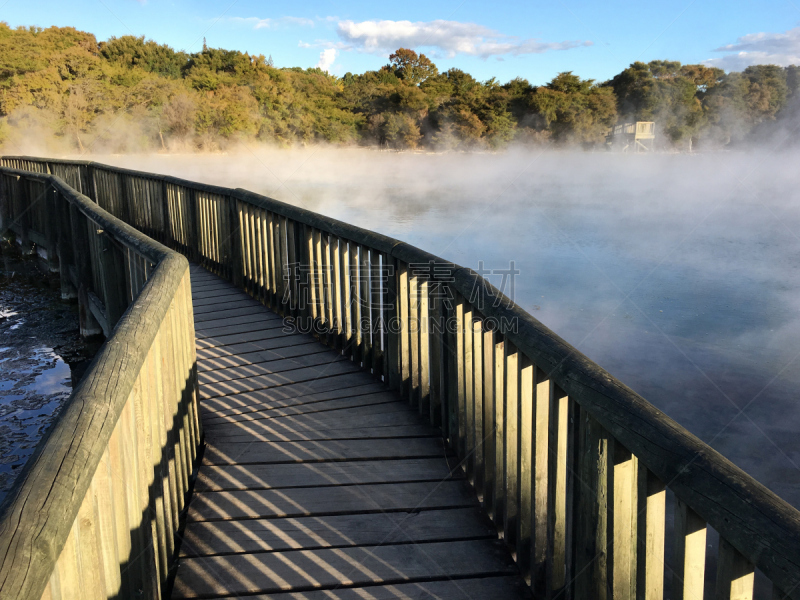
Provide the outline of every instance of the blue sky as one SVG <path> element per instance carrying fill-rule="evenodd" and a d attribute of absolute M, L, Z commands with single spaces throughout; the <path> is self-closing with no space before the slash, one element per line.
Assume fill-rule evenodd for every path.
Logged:
<path fill-rule="evenodd" d="M 12 25 L 69 26 L 92 32 L 100 40 L 128 34 L 141 35 L 186 51 L 199 51 L 204 37 L 209 45 L 272 56 L 276 66 L 322 67 L 337 75 L 379 68 L 392 50 L 403 45 L 428 54 L 442 71 L 456 66 L 483 80 L 496 76 L 502 83 L 520 75 L 535 84 L 545 83 L 559 72 L 570 70 L 587 79 L 606 80 L 636 60 L 670 59 L 688 63 L 705 62 L 731 70 L 758 63 L 800 64 L 800 0 L 727 1 L 687 0 L 668 2 L 563 0 L 493 3 L 470 0 L 427 1 L 411 0 L 399 4 L 335 0 L 310 0 L 300 3 L 245 0 L 200 1 L 120 0 L 78 0 L 51 2 L 8 0 L 0 6 L 0 19 Z"/>

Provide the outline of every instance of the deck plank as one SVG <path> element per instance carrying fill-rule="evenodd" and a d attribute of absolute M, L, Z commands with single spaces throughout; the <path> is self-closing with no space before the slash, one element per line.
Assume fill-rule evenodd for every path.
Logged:
<path fill-rule="evenodd" d="M 291 590 L 320 589 L 376 583 L 396 583 L 437 578 L 467 577 L 501 575 L 514 573 L 516 567 L 498 540 L 479 540 L 407 545 L 389 545 L 336 549 L 302 550 L 281 552 L 279 560 L 274 553 L 264 553 L 183 559 L 178 569 L 173 594 L 174 598 L 200 598 L 214 594 L 225 595 L 248 594 Z"/>
<path fill-rule="evenodd" d="M 340 353 L 323 346 L 311 335 L 288 331 L 282 318 L 236 287 L 193 265 L 191 269 L 200 406 L 205 438 L 204 453 L 188 508 L 172 598 L 228 598 L 240 595 L 276 600 L 439 598 L 524 598 L 524 588 L 510 555 L 481 507 L 460 466 L 435 428 L 395 392 Z"/>

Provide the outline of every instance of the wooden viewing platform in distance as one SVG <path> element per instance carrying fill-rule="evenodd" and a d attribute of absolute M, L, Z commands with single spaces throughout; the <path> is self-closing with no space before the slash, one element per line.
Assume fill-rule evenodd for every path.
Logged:
<path fill-rule="evenodd" d="M 87 162 L 5 156 L 0 167 L 0 229 L 14 231 L 24 250 L 41 247 L 51 270 L 60 272 L 63 298 L 78 298 L 82 330 L 108 339 L 0 508 L 0 599 L 134 598 L 391 599 L 401 598 L 738 599 L 752 598 L 754 591 L 775 598 L 800 598 L 800 513 L 537 322 L 475 273 L 406 244 L 257 194 Z M 709 551 L 707 531 L 719 533 L 719 542 Z"/>

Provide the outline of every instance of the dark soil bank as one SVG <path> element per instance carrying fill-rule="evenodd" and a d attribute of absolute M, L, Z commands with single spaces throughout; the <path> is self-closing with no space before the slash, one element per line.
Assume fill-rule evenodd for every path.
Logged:
<path fill-rule="evenodd" d="M 2 255 L 0 262 L 0 500 L 5 496 L 17 474 L 57 415 L 90 362 L 99 344 L 83 340 L 79 334 L 77 305 L 61 301 L 58 275 L 46 273 L 46 266 L 38 256 L 21 256 L 15 243 L 1 240 Z"/>

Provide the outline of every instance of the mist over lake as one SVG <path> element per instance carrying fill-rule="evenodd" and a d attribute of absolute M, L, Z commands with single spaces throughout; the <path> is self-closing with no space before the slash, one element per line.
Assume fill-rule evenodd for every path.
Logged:
<path fill-rule="evenodd" d="M 796 165 L 800 156 L 783 152 L 633 155 L 526 151 L 497 154 L 418 154 L 319 148 L 281 151 L 242 146 L 236 154 L 92 156 L 92 160 L 226 186 L 244 188 L 401 239 L 461 265 L 496 271 L 487 278 L 500 288 L 512 261 L 519 273 L 502 290 L 537 318 L 644 397 L 795 506 L 800 506 L 800 402 L 800 317 L 800 195 Z"/>

